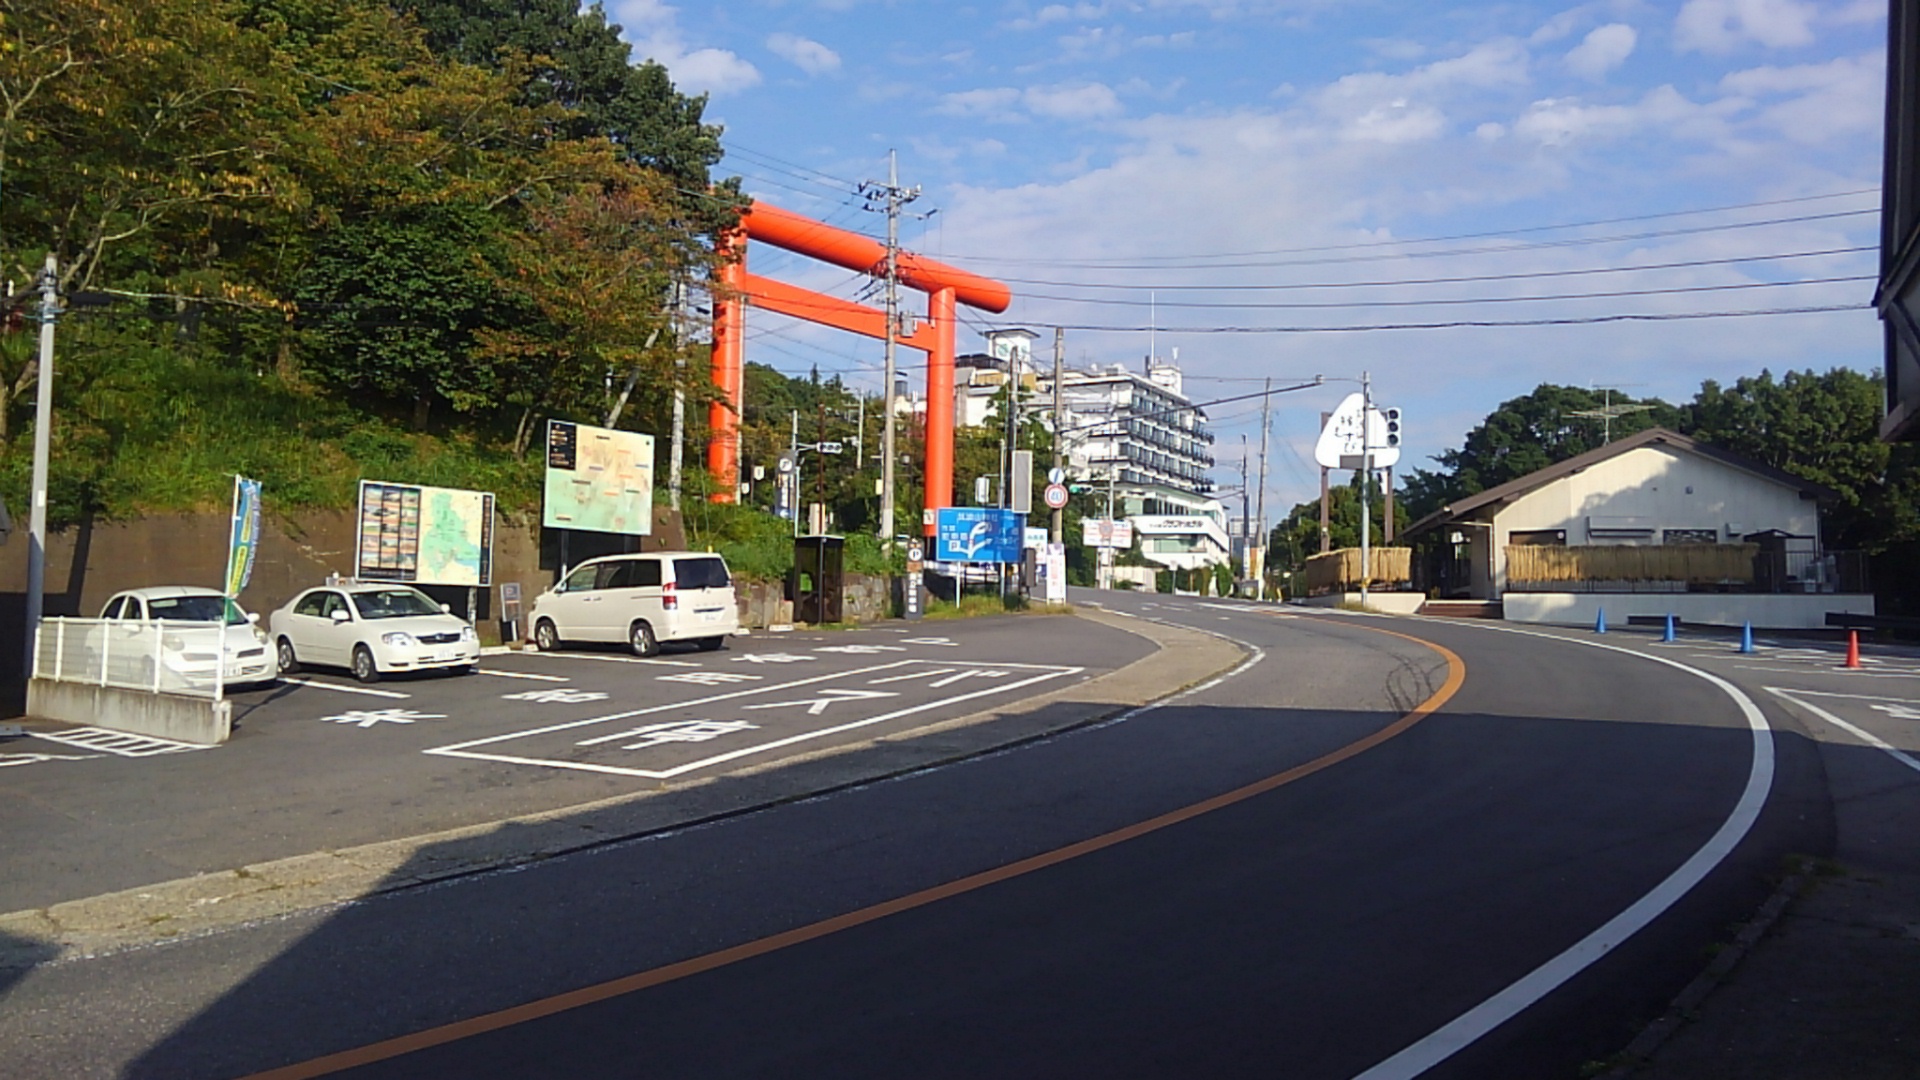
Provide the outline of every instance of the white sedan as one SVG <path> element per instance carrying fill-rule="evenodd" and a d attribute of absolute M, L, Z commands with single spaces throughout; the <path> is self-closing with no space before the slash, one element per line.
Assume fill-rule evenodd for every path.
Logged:
<path fill-rule="evenodd" d="M 156 690 L 212 690 L 217 680 L 228 686 L 272 682 L 278 673 L 265 633 L 256 625 L 259 619 L 216 590 L 197 586 L 154 586 L 123 591 L 111 597 L 102 610 L 99 625 L 91 632 L 87 649 L 106 665 L 109 682 Z M 226 658 L 223 672 L 219 660 L 223 651 Z"/>
<path fill-rule="evenodd" d="M 446 669 L 468 674 L 477 668 L 481 649 L 474 627 L 448 613 L 450 609 L 407 585 L 343 582 L 309 589 L 270 615 L 270 628 L 282 673 L 291 673 L 303 664 L 345 667 L 362 683 L 377 682 L 384 673 Z"/>

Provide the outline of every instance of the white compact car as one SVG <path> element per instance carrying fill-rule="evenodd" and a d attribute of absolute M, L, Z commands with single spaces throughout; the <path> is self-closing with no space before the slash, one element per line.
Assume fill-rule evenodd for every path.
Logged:
<path fill-rule="evenodd" d="M 659 552 L 601 557 L 583 562 L 535 600 L 528 621 L 533 643 L 542 651 L 551 651 L 567 641 L 627 643 L 638 656 L 653 656 L 664 642 L 692 641 L 706 651 L 721 648 L 727 636 L 738 631 L 738 610 L 731 578 L 723 558 L 713 553 Z"/>
<path fill-rule="evenodd" d="M 123 591 L 110 598 L 101 611 L 101 625 L 93 630 L 87 649 L 106 663 L 111 682 L 159 690 L 212 690 L 217 680 L 229 686 L 272 682 L 279 674 L 266 634 L 257 626 L 258 615 L 248 613 L 217 590 L 191 586 L 156 586 Z M 223 644 L 226 659 L 223 672 L 219 671 Z"/>
<path fill-rule="evenodd" d="M 270 627 L 282 673 L 291 673 L 303 664 L 347 667 L 361 683 L 377 682 L 384 673 L 429 670 L 474 671 L 480 658 L 480 645 L 474 628 L 412 586 L 348 581 L 309 589 L 270 615 Z"/>

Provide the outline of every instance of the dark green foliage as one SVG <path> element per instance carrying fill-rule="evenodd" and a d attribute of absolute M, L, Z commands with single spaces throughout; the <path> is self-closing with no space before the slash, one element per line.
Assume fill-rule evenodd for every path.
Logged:
<path fill-rule="evenodd" d="M 295 295 L 306 315 L 309 343 L 308 372 L 340 390 L 411 404 L 418 427 L 435 401 L 446 401 L 462 413 L 495 400 L 490 369 L 467 360 L 477 331 L 509 324 L 521 317 L 494 285 L 496 223 L 479 207 L 452 205 L 392 211 L 347 222 L 318 239 L 314 256 L 297 283 Z"/>
<path fill-rule="evenodd" d="M 633 64 L 630 48 L 598 2 L 584 7 L 567 0 L 398 0 L 394 7 L 418 20 L 433 51 L 479 66 L 497 66 L 522 56 L 533 60 L 532 76 L 523 88 L 527 104 L 560 104 L 571 112 L 568 137 L 606 136 L 635 163 L 667 175 L 681 191 L 689 218 L 710 233 L 732 224 L 742 203 L 736 179 L 725 181 L 709 196 L 709 170 L 721 160 L 720 127 L 703 123 L 705 95 L 690 97 L 677 93 L 665 68 L 647 57 Z"/>

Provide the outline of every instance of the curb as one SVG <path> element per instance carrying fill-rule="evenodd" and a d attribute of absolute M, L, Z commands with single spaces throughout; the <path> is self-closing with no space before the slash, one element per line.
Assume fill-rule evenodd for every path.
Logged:
<path fill-rule="evenodd" d="M 958 717 L 656 790 L 633 792 L 563 808 L 366 845 L 283 858 L 34 909 L 0 914 L 0 970 L 29 968 L 180 940 L 456 878 L 533 862 L 719 820 L 962 761 L 1092 725 L 1182 693 L 1234 668 L 1248 655 L 1240 645 L 1214 633 L 1083 610 L 1073 616 L 1133 633 L 1156 644 L 1155 651 L 1130 665 L 1080 683 Z"/>

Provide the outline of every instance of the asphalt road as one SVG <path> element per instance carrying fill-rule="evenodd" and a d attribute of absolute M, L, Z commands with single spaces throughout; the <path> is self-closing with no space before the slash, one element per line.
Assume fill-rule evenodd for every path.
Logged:
<path fill-rule="evenodd" d="M 729 772 L 940 721 L 990 704 L 1080 682 L 1138 659 L 1153 647 L 1133 634 L 1082 623 L 1063 636 L 1057 619 L 1030 616 L 885 625 L 853 630 L 752 635 L 713 653 L 675 648 L 646 661 L 614 648 L 487 656 L 477 675 L 402 677 L 363 687 L 339 671 L 303 671 L 280 686 L 235 695 L 236 735 L 224 746 L 201 750 L 44 724 L 0 747 L 0 912 L 28 909 L 201 873 L 566 807 L 633 791 L 705 782 Z"/>
<path fill-rule="evenodd" d="M 158 948 L 35 969 L 13 986 L 0 1014 L 0 1072 L 10 1076 L 224 1076 L 292 1065 L 284 1075 L 425 1076 L 1008 1076 L 1568 1077 L 1617 1049 L 1695 973 L 1708 949 L 1764 895 L 1782 854 L 1832 843 L 1819 760 L 1770 701 L 1755 721 L 1723 687 L 1669 664 L 1576 641 L 1436 623 L 1279 614 L 1270 608 L 1113 594 L 1113 606 L 1234 636 L 1262 652 L 1230 678 L 1129 718 L 958 764 L 642 840 Z M 1073 646 L 1059 632 L 1019 658 L 1048 665 Z M 1454 691 L 1431 716 L 1407 710 Z"/>

